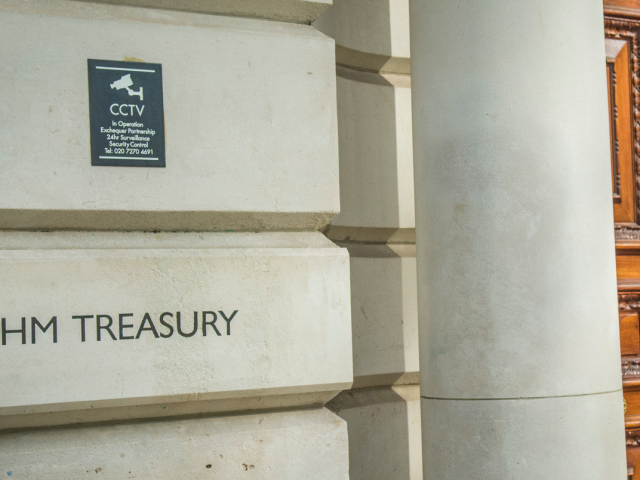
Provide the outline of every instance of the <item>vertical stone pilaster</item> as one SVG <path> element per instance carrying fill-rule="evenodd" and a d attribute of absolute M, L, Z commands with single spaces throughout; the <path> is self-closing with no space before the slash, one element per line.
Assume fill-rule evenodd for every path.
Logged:
<path fill-rule="evenodd" d="M 409 35 L 408 0 L 337 0 L 333 6 L 315 22 L 313 26 L 336 39 L 337 88 L 340 161 L 341 211 L 325 232 L 328 237 L 349 250 L 350 257 L 354 374 L 354 386 L 331 401 L 330 406 L 346 421 L 349 432 L 350 475 L 352 480 L 422 480 L 420 427 L 415 239 L 411 129 L 411 82 L 409 66 Z"/>

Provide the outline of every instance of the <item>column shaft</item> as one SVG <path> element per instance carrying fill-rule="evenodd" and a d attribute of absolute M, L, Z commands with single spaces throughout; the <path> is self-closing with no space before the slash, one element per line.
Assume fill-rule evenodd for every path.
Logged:
<path fill-rule="evenodd" d="M 624 444 L 608 135 L 602 5 L 598 1 L 544 0 L 538 2 L 413 0 L 411 4 L 412 81 L 423 435 L 424 479 L 522 479 L 541 478 L 622 479 L 625 473 Z"/>

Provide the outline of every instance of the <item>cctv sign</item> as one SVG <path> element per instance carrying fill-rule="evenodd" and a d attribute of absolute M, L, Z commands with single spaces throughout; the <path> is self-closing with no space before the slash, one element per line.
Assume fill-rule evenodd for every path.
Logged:
<path fill-rule="evenodd" d="M 164 111 L 163 106 L 162 69 L 160 64 L 99 60 L 88 59 L 90 125 L 91 139 L 91 165 L 96 166 L 153 167 L 165 167 Z"/>

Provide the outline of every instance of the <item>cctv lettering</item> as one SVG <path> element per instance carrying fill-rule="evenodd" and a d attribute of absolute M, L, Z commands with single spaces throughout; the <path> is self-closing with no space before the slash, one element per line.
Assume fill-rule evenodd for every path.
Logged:
<path fill-rule="evenodd" d="M 135 91 L 130 88 L 134 83 L 131 77 L 131 74 L 125 74 L 121 78 L 110 85 L 111 89 L 121 90 L 125 88 L 129 96 L 138 96 L 141 101 L 144 100 L 144 94 L 143 89 L 141 86 L 138 92 Z M 144 105 L 141 108 L 134 104 L 119 104 L 115 103 L 110 106 L 110 112 L 112 115 L 133 116 L 136 111 L 139 117 L 143 115 Z"/>
<path fill-rule="evenodd" d="M 110 114 L 118 116 L 120 115 L 125 116 L 132 116 L 136 113 L 141 117 L 145 106 L 140 107 L 134 104 L 119 104 L 115 103 L 110 106 Z"/>

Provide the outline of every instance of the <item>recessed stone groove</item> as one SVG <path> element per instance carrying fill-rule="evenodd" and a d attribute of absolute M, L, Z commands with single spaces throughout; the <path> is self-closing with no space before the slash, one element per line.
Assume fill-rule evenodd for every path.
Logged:
<path fill-rule="evenodd" d="M 88 422 L 79 421 L 70 423 L 33 426 L 11 427 L 0 426 L 0 434 L 46 431 L 54 431 L 111 426 L 149 424 L 197 419 L 229 418 L 250 415 L 263 415 L 277 413 L 320 410 L 324 407 L 324 403 L 312 403 L 310 404 L 295 406 L 288 406 L 254 409 L 241 409 L 224 412 L 203 412 L 184 414 L 161 416 L 148 416 L 142 415 L 137 417 L 117 419 L 92 421 Z"/>
<path fill-rule="evenodd" d="M 337 63 L 336 68 L 336 75 L 339 77 L 363 83 L 367 83 L 376 85 L 397 87 L 398 88 L 411 88 L 411 78 L 409 74 L 386 73 L 354 67 L 347 65 Z"/>
<path fill-rule="evenodd" d="M 418 385 L 420 381 L 419 372 L 416 371 L 412 372 L 404 372 L 366 375 L 354 376 L 354 381 L 350 391 L 381 388 L 387 388 L 395 386 Z"/>
<path fill-rule="evenodd" d="M 385 55 L 375 54 L 353 49 L 336 44 L 336 63 L 342 65 L 357 69 L 380 73 L 399 74 L 410 75 L 411 71 L 410 59 L 403 57 L 394 57 L 390 55 Z"/>
<path fill-rule="evenodd" d="M 348 250 L 350 257 L 367 258 L 396 258 L 400 257 L 404 258 L 408 257 L 412 258 L 416 258 L 416 248 L 415 244 L 359 244 L 343 242 L 336 242 L 337 245 Z"/>
<path fill-rule="evenodd" d="M 530 397 L 518 397 L 496 398 L 449 398 L 421 396 L 422 399 L 451 401 L 502 401 L 525 400 L 537 400 L 561 398 L 578 397 L 610 394 L 620 392 L 623 390 L 621 389 L 610 391 L 579 394 L 550 396 Z"/>
<path fill-rule="evenodd" d="M 416 244 L 415 228 L 389 228 L 367 227 L 355 227 L 335 225 L 329 225 L 323 231 L 324 235 L 334 242 L 358 244 L 376 244 L 380 245 L 391 244 Z"/>

